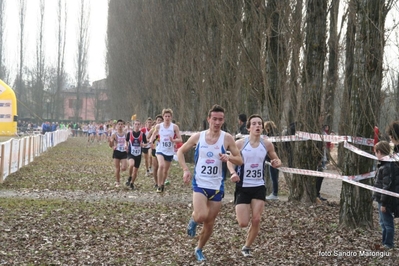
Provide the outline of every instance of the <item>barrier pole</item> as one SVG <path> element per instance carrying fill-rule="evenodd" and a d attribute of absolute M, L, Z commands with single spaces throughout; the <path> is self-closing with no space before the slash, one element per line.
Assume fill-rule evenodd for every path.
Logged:
<path fill-rule="evenodd" d="M 22 167 L 21 163 L 22 165 L 22 161 L 20 161 L 21 159 L 21 145 L 22 147 L 21 143 L 21 139 L 18 139 L 19 145 L 18 152 L 18 156 L 17 171 Z"/>
<path fill-rule="evenodd" d="M 32 143 L 31 145 L 32 138 L 30 135 L 28 138 L 28 155 L 27 153 L 28 159 L 28 165 L 31 161 L 31 147 Z"/>
<path fill-rule="evenodd" d="M 9 158 L 10 158 L 8 167 L 8 171 L 9 175 L 11 173 L 12 157 L 13 144 L 13 140 L 11 138 L 10 145 L 10 151 Z"/>
<path fill-rule="evenodd" d="M 3 183 L 3 179 L 4 171 L 3 173 L 4 167 L 4 157 L 5 159 L 4 155 L 5 151 L 4 144 L 0 144 L 0 183 Z"/>

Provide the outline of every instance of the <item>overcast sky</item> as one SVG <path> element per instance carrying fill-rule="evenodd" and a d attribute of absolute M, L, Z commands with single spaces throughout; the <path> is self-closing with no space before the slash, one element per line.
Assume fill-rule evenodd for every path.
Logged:
<path fill-rule="evenodd" d="M 90 2 L 90 44 L 88 54 L 88 71 L 90 82 L 105 78 L 106 35 L 108 4 L 108 0 L 91 0 Z M 18 19 L 19 7 L 19 1 L 15 0 L 5 0 L 5 7 L 6 16 L 5 25 L 5 56 L 6 64 L 11 72 L 11 80 L 14 80 L 18 68 L 19 48 L 19 23 Z M 26 0 L 27 7 L 26 11 L 25 32 L 25 36 L 24 40 L 25 46 L 25 65 L 32 67 L 35 63 L 35 54 L 37 35 L 37 31 L 39 27 L 39 12 L 40 0 Z M 77 34 L 76 32 L 78 28 L 77 24 L 80 5 L 80 0 L 67 0 L 68 12 L 67 41 L 66 54 L 65 58 L 66 62 L 66 70 L 71 77 L 75 78 L 76 60 Z M 57 21 L 56 8 L 58 4 L 58 0 L 45 0 L 45 43 L 46 65 L 56 65 L 56 49 Z"/>
<path fill-rule="evenodd" d="M 105 78 L 106 35 L 108 4 L 108 0 L 88 0 L 91 6 L 90 19 L 90 42 L 88 66 L 88 71 L 90 82 Z M 17 72 L 19 51 L 19 31 L 18 12 L 19 0 L 5 0 L 6 17 L 5 30 L 5 56 L 6 64 L 11 72 L 11 79 L 14 80 Z M 26 0 L 27 5 L 26 16 L 25 49 L 25 65 L 32 67 L 35 63 L 35 53 L 39 16 L 38 18 L 40 0 Z M 78 10 L 80 6 L 80 0 L 67 0 L 69 21 L 67 32 L 66 70 L 71 77 L 75 77 L 76 62 L 77 30 L 77 22 Z M 386 21 L 387 39 L 384 61 L 385 69 L 394 69 L 398 71 L 399 54 L 398 51 L 399 36 L 395 24 L 399 13 L 397 5 L 389 13 Z M 46 21 L 45 34 L 46 38 L 45 49 L 47 58 L 46 64 L 56 65 L 55 43 L 57 31 L 54 26 L 57 25 L 56 10 L 56 6 L 59 0 L 44 0 L 46 7 Z M 344 42 L 345 25 L 341 37 L 341 43 Z M 345 4 L 340 5 L 342 13 L 345 10 Z M 341 19 L 342 14 L 338 17 Z"/>

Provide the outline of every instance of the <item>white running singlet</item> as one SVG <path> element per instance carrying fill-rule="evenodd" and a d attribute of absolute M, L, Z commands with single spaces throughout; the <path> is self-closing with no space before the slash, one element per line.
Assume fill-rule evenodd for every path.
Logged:
<path fill-rule="evenodd" d="M 161 153 L 168 156 L 173 156 L 174 154 L 174 144 L 171 140 L 174 136 L 174 125 L 172 122 L 168 128 L 164 128 L 164 123 L 160 123 L 159 132 L 159 141 L 156 150 L 157 153 Z"/>
<path fill-rule="evenodd" d="M 251 147 L 248 136 L 245 140 L 243 147 L 240 151 L 243 159 L 243 164 L 237 168 L 237 173 L 240 177 L 240 181 L 236 185 L 243 187 L 256 187 L 261 186 L 265 184 L 264 179 L 264 169 L 267 152 L 263 139 L 260 139 L 260 144 L 256 147 Z"/>
<path fill-rule="evenodd" d="M 225 131 L 221 131 L 219 138 L 215 144 L 211 145 L 206 142 L 206 131 L 202 131 L 200 134 L 199 140 L 196 147 L 194 158 L 196 165 L 194 171 L 194 177 L 192 183 L 194 187 L 210 189 L 224 191 L 224 181 L 226 174 L 226 167 L 223 167 L 223 163 L 220 159 L 219 153 L 223 154 L 227 152 L 224 146 Z"/>
<path fill-rule="evenodd" d="M 125 145 L 126 137 L 124 133 L 122 136 L 117 133 L 116 134 L 116 139 L 117 145 L 115 150 L 117 150 L 121 152 L 125 152 L 126 151 L 125 149 Z"/>

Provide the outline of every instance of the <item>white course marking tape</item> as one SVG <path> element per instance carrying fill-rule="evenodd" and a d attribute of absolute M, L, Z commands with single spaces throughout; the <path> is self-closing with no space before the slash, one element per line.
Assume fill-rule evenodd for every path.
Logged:
<path fill-rule="evenodd" d="M 326 173 L 317 171 L 301 169 L 293 168 L 281 167 L 277 169 L 279 170 L 286 173 L 298 174 L 310 176 L 314 176 L 330 178 L 341 180 L 351 184 L 354 185 L 365 188 L 369 190 L 374 191 L 391 196 L 399 198 L 399 194 L 397 193 L 385 190 L 361 183 L 355 180 L 360 180 L 372 177 L 374 176 L 375 172 L 367 173 L 363 175 L 353 176 L 343 176 L 336 174 Z M 265 163 L 271 166 L 270 162 Z"/>

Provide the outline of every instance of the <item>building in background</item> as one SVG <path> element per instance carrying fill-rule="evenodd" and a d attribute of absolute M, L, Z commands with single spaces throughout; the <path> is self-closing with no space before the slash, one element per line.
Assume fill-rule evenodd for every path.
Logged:
<path fill-rule="evenodd" d="M 109 101 L 107 85 L 106 79 L 101 79 L 103 80 L 94 81 L 92 85 L 87 84 L 80 89 L 79 96 L 79 121 L 105 121 L 110 119 L 109 114 L 109 105 L 110 107 Z M 71 87 L 64 89 L 61 94 L 63 101 L 63 110 L 62 114 L 63 118 L 60 120 L 75 120 L 76 114 L 75 114 L 77 95 L 76 87 Z"/>

